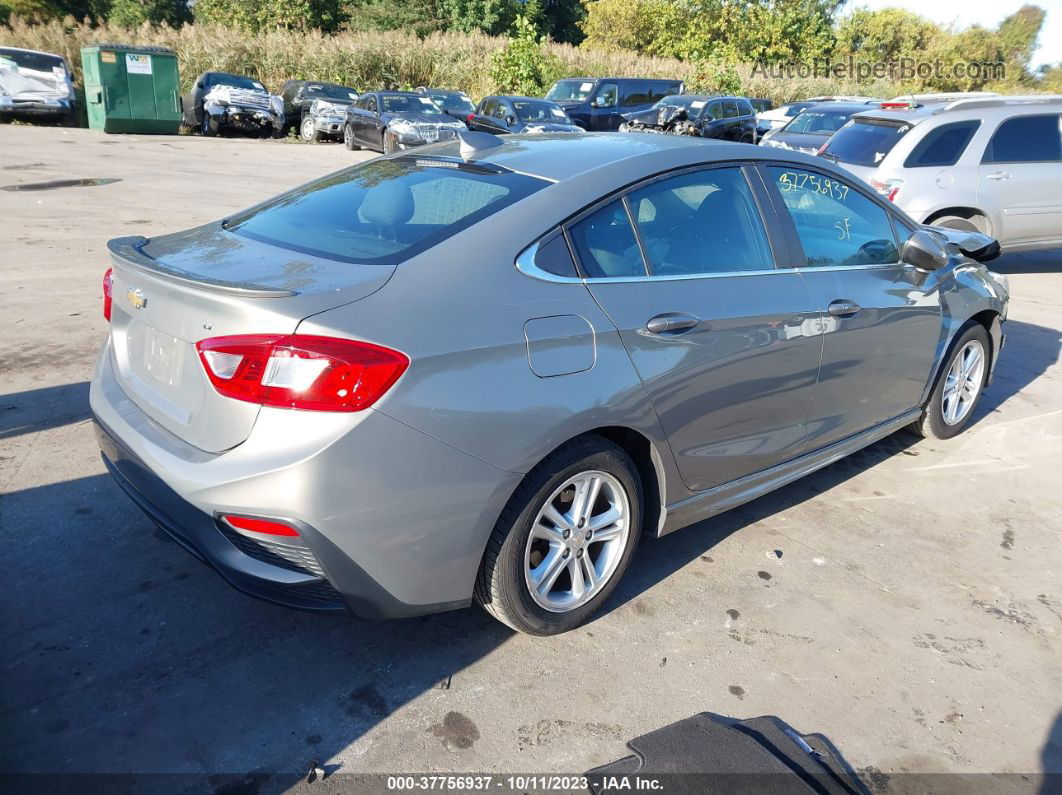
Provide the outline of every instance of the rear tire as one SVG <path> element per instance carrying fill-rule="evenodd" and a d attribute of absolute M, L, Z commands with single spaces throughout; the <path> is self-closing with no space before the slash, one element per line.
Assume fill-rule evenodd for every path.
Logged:
<path fill-rule="evenodd" d="M 966 231 L 977 232 L 981 232 L 977 225 L 970 220 L 960 216 L 950 215 L 946 215 L 934 219 L 929 225 L 936 226 Z"/>
<path fill-rule="evenodd" d="M 950 348 L 946 362 L 939 375 L 935 386 L 920 418 L 910 426 L 911 430 L 922 437 L 943 440 L 952 438 L 964 430 L 971 420 L 984 388 L 989 373 L 990 341 L 986 330 L 979 324 L 973 324 L 961 333 Z"/>
<path fill-rule="evenodd" d="M 559 634 L 580 626 L 602 606 L 627 570 L 640 537 L 643 501 L 641 483 L 635 464 L 622 448 L 603 438 L 589 434 L 563 445 L 528 473 L 503 510 L 489 539 L 475 589 L 475 599 L 493 616 L 517 631 L 540 636 Z"/>

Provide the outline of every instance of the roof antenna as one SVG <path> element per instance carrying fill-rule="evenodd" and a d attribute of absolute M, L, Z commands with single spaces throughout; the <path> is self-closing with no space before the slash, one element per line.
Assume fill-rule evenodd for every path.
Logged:
<path fill-rule="evenodd" d="M 460 154 L 463 159 L 470 159 L 478 152 L 503 145 L 504 141 L 499 137 L 490 133 L 474 131 L 462 131 L 457 133 L 457 136 L 460 140 Z"/>

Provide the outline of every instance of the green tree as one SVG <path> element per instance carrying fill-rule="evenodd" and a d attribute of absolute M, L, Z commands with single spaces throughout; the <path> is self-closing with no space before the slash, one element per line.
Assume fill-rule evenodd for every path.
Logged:
<path fill-rule="evenodd" d="M 941 32 L 938 26 L 918 15 L 898 8 L 888 8 L 877 11 L 859 9 L 842 19 L 836 29 L 836 55 L 842 57 L 851 55 L 860 60 L 889 62 L 898 61 L 902 58 L 922 56 Z"/>
<path fill-rule="evenodd" d="M 516 16 L 518 4 L 515 0 L 437 0 L 440 17 L 442 18 L 446 29 L 470 32 L 478 30 L 495 35 L 500 34 L 510 28 Z"/>
<path fill-rule="evenodd" d="M 108 21 L 116 25 L 129 26 L 136 26 L 146 22 L 157 24 L 164 23 L 176 28 L 192 21 L 192 15 L 186 0 L 114 0 L 107 15 Z"/>
<path fill-rule="evenodd" d="M 539 35 L 534 26 L 527 17 L 521 15 L 516 18 L 513 28 L 513 33 L 506 46 L 492 56 L 491 79 L 499 93 L 515 94 L 531 96 L 541 95 L 559 69 L 552 58 L 541 49 Z"/>
<path fill-rule="evenodd" d="M 252 30 L 279 28 L 302 30 L 318 29 L 327 32 L 337 30 L 344 18 L 339 0 L 270 0 L 264 3 L 257 0 L 196 0 L 193 10 L 196 20 Z"/>

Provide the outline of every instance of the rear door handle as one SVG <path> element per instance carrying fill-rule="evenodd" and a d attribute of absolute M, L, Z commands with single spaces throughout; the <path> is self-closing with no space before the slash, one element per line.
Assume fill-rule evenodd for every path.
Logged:
<path fill-rule="evenodd" d="M 986 178 L 989 180 L 1000 181 L 1009 179 L 1011 175 L 1007 172 L 1003 171 L 999 171 L 988 174 Z"/>
<path fill-rule="evenodd" d="M 690 330 L 700 324 L 700 319 L 691 315 L 680 313 L 664 313 L 651 318 L 646 324 L 646 329 L 649 333 L 661 335 L 676 334 Z"/>
<path fill-rule="evenodd" d="M 860 311 L 861 307 L 853 301 L 845 300 L 835 300 L 829 304 L 828 311 L 831 316 L 838 317 L 849 317 L 854 315 Z"/>

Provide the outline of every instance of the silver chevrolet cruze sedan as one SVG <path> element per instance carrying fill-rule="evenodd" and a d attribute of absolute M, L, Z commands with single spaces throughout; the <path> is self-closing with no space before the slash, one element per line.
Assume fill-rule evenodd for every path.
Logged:
<path fill-rule="evenodd" d="M 543 636 L 574 628 L 602 606 L 630 564 L 642 535 L 660 536 L 754 498 L 907 426 L 940 439 L 967 426 L 1001 349 L 1008 297 L 1006 280 L 980 264 L 999 251 L 993 240 L 975 233 L 925 229 L 829 162 L 796 153 L 684 137 L 612 134 L 507 136 L 463 132 L 460 140 L 374 160 L 334 173 L 213 224 L 161 237 L 113 239 L 103 298 L 111 329 L 92 378 L 91 403 L 106 466 L 133 500 L 179 542 L 244 592 L 290 606 L 377 618 L 411 616 L 478 603 L 514 629 Z"/>

